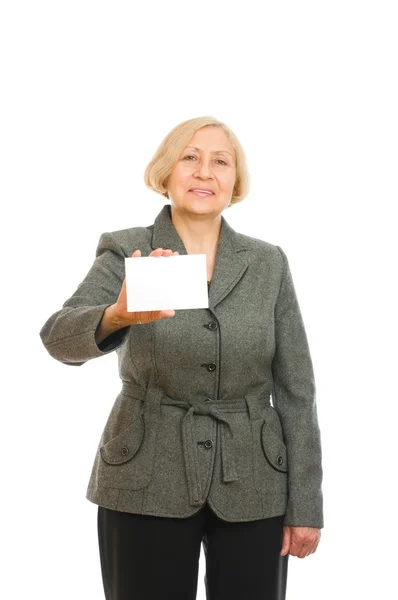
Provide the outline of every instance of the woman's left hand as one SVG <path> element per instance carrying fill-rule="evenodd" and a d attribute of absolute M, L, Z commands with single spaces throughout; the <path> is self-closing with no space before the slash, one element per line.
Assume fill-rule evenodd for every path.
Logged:
<path fill-rule="evenodd" d="M 304 558 L 310 554 L 315 552 L 319 543 L 321 535 L 321 530 L 318 528 L 303 526 L 283 526 L 283 538 L 282 549 L 280 555 L 284 556 L 289 553 L 300 558 Z"/>

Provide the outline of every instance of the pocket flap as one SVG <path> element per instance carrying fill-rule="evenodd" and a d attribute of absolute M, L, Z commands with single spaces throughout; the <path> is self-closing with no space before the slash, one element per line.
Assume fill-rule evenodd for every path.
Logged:
<path fill-rule="evenodd" d="M 287 449 L 284 443 L 276 434 L 270 426 L 269 426 L 265 420 L 262 427 L 262 434 L 261 436 L 263 448 L 265 455 L 272 467 L 279 471 L 284 472 L 288 472 Z"/>
<path fill-rule="evenodd" d="M 128 428 L 124 430 L 118 435 L 100 447 L 101 457 L 109 464 L 122 464 L 132 459 L 139 449 L 143 441 L 145 430 L 144 415 L 140 414 Z"/>

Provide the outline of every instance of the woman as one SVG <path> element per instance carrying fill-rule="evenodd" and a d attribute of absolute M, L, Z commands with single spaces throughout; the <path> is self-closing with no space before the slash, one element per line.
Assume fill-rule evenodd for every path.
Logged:
<path fill-rule="evenodd" d="M 146 186 L 170 199 L 149 227 L 135 227 L 101 234 L 93 265 L 72 296 L 47 320 L 39 334 L 50 355 L 67 365 L 78 365 L 116 350 L 122 384 L 100 439 L 86 495 L 87 499 L 98 505 L 98 532 L 104 588 L 107 600 L 149 600 L 166 597 L 187 600 L 196 598 L 200 546 L 203 542 L 206 559 L 205 589 L 209 600 L 255 600 L 285 598 L 288 554 L 303 558 L 316 551 L 323 525 L 322 462 L 313 370 L 306 335 L 286 255 L 279 246 L 233 231 L 221 213 L 245 197 L 249 185 L 244 150 L 228 126 L 208 116 L 180 123 L 166 136 L 145 171 Z M 168 256 L 206 253 L 209 290 L 209 309 L 127 312 L 125 273 L 125 257 Z"/>

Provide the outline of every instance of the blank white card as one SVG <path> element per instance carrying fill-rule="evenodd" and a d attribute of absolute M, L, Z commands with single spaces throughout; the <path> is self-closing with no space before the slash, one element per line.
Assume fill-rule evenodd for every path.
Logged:
<path fill-rule="evenodd" d="M 126 292 L 127 296 L 127 312 L 159 310 L 205 308 L 209 308 L 208 297 L 206 254 L 190 254 L 171 256 L 125 257 Z"/>

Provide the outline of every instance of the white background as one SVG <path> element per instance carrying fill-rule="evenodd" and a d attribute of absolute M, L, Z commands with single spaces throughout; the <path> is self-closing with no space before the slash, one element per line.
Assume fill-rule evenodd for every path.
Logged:
<path fill-rule="evenodd" d="M 249 198 L 223 213 L 235 230 L 280 245 L 288 256 L 310 344 L 317 383 L 317 401 L 323 448 L 325 525 L 317 552 L 304 559 L 290 556 L 287 599 L 392 598 L 396 593 L 396 458 L 397 267 L 396 222 L 392 216 L 397 204 L 398 122 L 396 3 L 383 1 L 283 2 L 167 2 L 11 1 L 2 3 L 0 14 L 1 88 L 1 127 L 2 375 L 1 460 L 2 558 L 1 596 L 10 600 L 25 598 L 101 600 L 103 596 L 97 537 L 97 507 L 84 497 L 99 437 L 120 386 L 115 352 L 75 369 L 51 359 L 38 336 L 42 324 L 70 297 L 92 264 L 101 232 L 152 224 L 165 199 L 144 187 L 143 171 L 164 136 L 182 120 L 210 114 L 230 125 L 246 150 L 251 177 Z M 204 599 L 204 555 L 201 551 L 197 600 Z"/>

